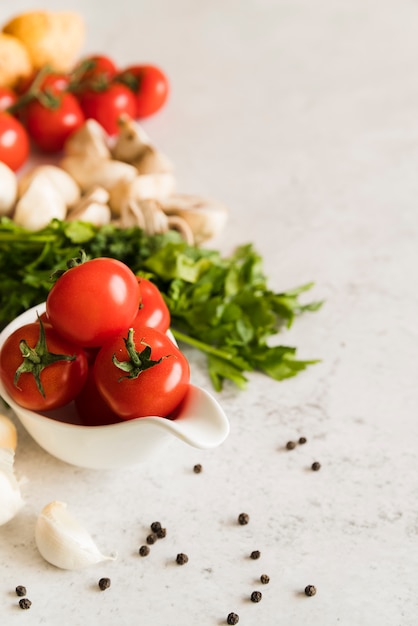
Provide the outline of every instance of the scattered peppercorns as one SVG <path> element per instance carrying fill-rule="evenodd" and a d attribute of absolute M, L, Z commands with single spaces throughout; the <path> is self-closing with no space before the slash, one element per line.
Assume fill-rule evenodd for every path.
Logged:
<path fill-rule="evenodd" d="M 240 513 L 238 517 L 238 523 L 241 525 L 245 525 L 249 523 L 249 515 L 246 513 Z"/>
<path fill-rule="evenodd" d="M 160 522 L 158 521 L 151 523 L 150 527 L 153 533 L 156 533 L 161 530 L 162 527 Z"/>
<path fill-rule="evenodd" d="M 195 464 L 193 468 L 194 473 L 198 474 L 202 472 L 202 468 L 203 469 L 201 464 Z"/>
<path fill-rule="evenodd" d="M 296 447 L 296 443 L 293 441 L 288 441 L 286 445 L 286 447 L 288 450 L 292 450 Z"/>
<path fill-rule="evenodd" d="M 314 471 L 319 471 L 321 467 L 321 465 L 320 463 L 316 461 L 317 462 L 312 463 L 311 469 Z"/>
<path fill-rule="evenodd" d="M 148 535 L 146 539 L 147 544 L 152 545 L 156 542 L 158 538 L 156 533 L 151 533 L 153 534 Z"/>
<path fill-rule="evenodd" d="M 306 437 L 303 437 L 303 436 L 299 438 L 298 443 L 301 445 L 305 444 L 307 441 Z"/>
<path fill-rule="evenodd" d="M 270 580 L 270 578 L 267 574 L 263 574 L 260 576 L 260 580 L 262 584 L 268 584 Z"/>
<path fill-rule="evenodd" d="M 147 556 L 150 552 L 150 547 L 149 549 L 148 545 L 142 545 L 139 549 L 139 555 L 145 557 L 143 556 Z"/>
<path fill-rule="evenodd" d="M 183 553 L 178 553 L 176 559 L 177 564 L 182 565 L 186 564 L 188 561 L 189 560 L 187 555 Z"/>
<path fill-rule="evenodd" d="M 22 598 L 19 600 L 19 604 L 20 608 L 25 610 L 30 608 L 32 603 L 28 598 Z"/>
<path fill-rule="evenodd" d="M 228 614 L 227 619 L 227 624 L 230 625 L 234 625 L 238 624 L 239 620 L 239 616 L 236 613 L 232 612 Z"/>
<path fill-rule="evenodd" d="M 27 591 L 25 586 L 19 585 L 15 589 L 17 596 L 21 597 L 26 595 Z"/>
<path fill-rule="evenodd" d="M 262 597 L 262 593 L 259 591 L 253 591 L 250 597 L 252 602 L 257 603 L 261 601 Z"/>
<path fill-rule="evenodd" d="M 255 550 L 251 552 L 250 557 L 251 559 L 255 560 L 260 558 L 261 554 L 259 550 Z"/>
<path fill-rule="evenodd" d="M 157 538 L 160 539 L 165 538 L 167 533 L 166 528 L 160 528 L 156 533 Z"/>
<path fill-rule="evenodd" d="M 313 585 L 307 585 L 305 588 L 304 592 L 306 596 L 310 597 L 315 595 L 317 591 L 315 586 Z"/>
<path fill-rule="evenodd" d="M 111 582 L 110 578 L 104 577 L 99 580 L 98 583 L 99 588 L 103 591 L 107 589 L 111 586 Z"/>

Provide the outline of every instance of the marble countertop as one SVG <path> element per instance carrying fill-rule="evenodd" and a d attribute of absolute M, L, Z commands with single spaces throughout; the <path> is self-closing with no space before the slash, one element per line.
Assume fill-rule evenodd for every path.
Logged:
<path fill-rule="evenodd" d="M 299 357 L 322 360 L 295 378 L 278 384 L 259 374 L 251 375 L 245 392 L 228 385 L 217 396 L 229 418 L 232 431 L 224 444 L 212 451 L 199 451 L 176 440 L 161 457 L 142 466 L 115 471 L 95 471 L 72 467 L 46 454 L 19 425 L 15 472 L 23 479 L 25 506 L 13 521 L 0 528 L 0 624 L 80 626 L 89 623 L 104 626 L 221 626 L 232 611 L 240 615 L 239 625 L 410 626 L 417 624 L 418 450 L 417 388 L 418 317 L 418 157 L 417 4 L 409 0 L 353 0 L 347 4 L 330 0 L 212 0 L 151 0 L 102 3 L 85 0 L 44 0 L 43 7 L 75 9 L 85 16 L 88 34 L 84 52 L 106 52 L 120 64 L 146 60 L 163 66 L 170 77 L 173 92 L 165 109 L 143 124 L 153 140 L 174 162 L 180 190 L 216 197 L 231 209 L 226 231 L 210 244 L 227 254 L 238 244 L 252 242 L 263 258 L 270 285 L 277 291 L 315 281 L 309 297 L 326 300 L 320 311 L 300 317 L 281 340 L 298 348 Z M 34 523 L 41 508 L 52 500 L 63 500 L 91 533 L 103 551 L 117 551 L 118 559 L 75 572 L 58 570 L 41 559 L 34 542 Z M 137 554 L 155 519 L 167 527 L 167 537 L 156 544 L 146 559 Z M 211 390 L 203 357 L 189 351 L 193 381 Z M 33 606 L 22 616 L 14 586 L 25 585 Z M 34 0 L 14 0 L 13 13 L 39 6 Z M 101 593 L 96 582 L 103 576 L 112 578 L 111 588 Z M 287 451 L 286 442 L 306 436 L 307 443 Z M 190 556 L 187 565 L 179 568 L 174 559 L 180 551 Z M 246 527 L 236 523 L 241 511 L 251 516 Z M 262 592 L 261 603 L 249 600 L 254 589 Z M 303 593 L 310 583 L 318 590 L 313 598 Z M 0 16 L 3 22 L 12 14 L 2 5 Z M 268 574 L 270 583 L 262 586 L 259 575 Z M 321 462 L 321 471 L 311 471 L 313 461 Z M 260 550 L 260 559 L 250 559 L 252 550 Z M 199 475 L 192 470 L 198 462 L 203 468 Z"/>

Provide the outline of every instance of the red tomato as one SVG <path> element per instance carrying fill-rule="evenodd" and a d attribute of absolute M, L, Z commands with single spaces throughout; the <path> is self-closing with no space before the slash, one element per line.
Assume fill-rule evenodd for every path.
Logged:
<path fill-rule="evenodd" d="M 78 96 L 80 104 L 86 118 L 92 118 L 101 124 L 108 134 L 113 135 L 117 134 L 119 131 L 118 121 L 121 114 L 126 114 L 135 119 L 136 113 L 135 97 L 128 87 L 119 83 L 112 83 L 101 90 L 88 89 L 81 92 Z"/>
<path fill-rule="evenodd" d="M 130 329 L 127 334 L 116 337 L 105 344 L 98 353 L 94 367 L 94 375 L 98 389 L 109 405 L 122 419 L 127 420 L 139 417 L 152 416 L 166 417 L 175 410 L 184 397 L 188 389 L 190 377 L 190 371 L 187 359 L 166 334 L 162 333 L 157 330 L 138 326 Z M 136 360 L 142 364 L 142 371 L 135 377 L 131 377 L 127 372 L 115 365 L 115 358 L 125 368 L 133 350 L 136 355 Z"/>
<path fill-rule="evenodd" d="M 127 265 L 115 259 L 109 258 L 96 258 L 84 262 L 66 271 L 55 283 L 47 296 L 46 309 L 49 320 L 56 330 L 66 338 L 86 347 L 101 346 L 103 342 L 130 327 L 137 313 L 139 305 L 139 287 L 136 276 Z"/>
<path fill-rule="evenodd" d="M 37 92 L 48 90 L 54 94 L 58 94 L 68 89 L 70 82 L 70 77 L 68 74 L 57 72 L 52 72 L 46 73 L 41 70 L 42 76 L 39 71 L 31 76 L 21 81 L 18 86 L 18 90 L 20 95 L 26 94 L 30 88 L 34 89 L 36 84 Z M 34 85 L 35 79 L 38 82 Z"/>
<path fill-rule="evenodd" d="M 155 328 L 164 333 L 169 329 L 171 319 L 169 310 L 158 287 L 153 283 L 147 279 L 138 276 L 138 281 L 140 289 L 140 303 L 139 310 L 135 319 L 135 325 L 140 325 Z"/>
<path fill-rule="evenodd" d="M 26 161 L 28 157 L 30 148 L 29 139 L 26 131 L 22 124 L 11 115 L 6 112 L 0 112 L 0 160 L 10 167 L 13 171 L 17 171 Z"/>
<path fill-rule="evenodd" d="M 17 102 L 17 94 L 11 89 L 7 87 L 0 87 L 0 111 L 4 111 Z"/>
<path fill-rule="evenodd" d="M 97 81 L 104 82 L 108 82 L 117 74 L 117 68 L 112 59 L 104 55 L 91 55 L 82 59 L 75 68 L 72 73 L 74 78 L 77 82 L 81 86 L 90 84 Z"/>
<path fill-rule="evenodd" d="M 119 75 L 118 80 L 129 86 L 135 94 L 136 104 L 136 117 L 141 118 L 149 116 L 158 111 L 164 104 L 168 98 L 169 90 L 169 84 L 168 79 L 162 70 L 155 66 L 151 65 L 134 65 L 127 68 Z"/>
<path fill-rule="evenodd" d="M 27 129 L 30 136 L 38 147 L 45 152 L 58 152 L 62 149 L 67 138 L 76 130 L 81 127 L 85 120 L 84 115 L 76 98 L 71 93 L 63 93 L 56 96 L 57 102 L 57 106 L 47 107 L 38 100 L 34 100 L 30 102 L 24 112 L 24 118 Z"/>
<path fill-rule="evenodd" d="M 83 425 L 90 426 L 105 425 L 120 422 L 121 420 L 112 410 L 106 402 L 98 390 L 95 381 L 92 369 L 89 369 L 87 379 L 81 391 L 75 399 L 75 405 L 78 413 L 82 421 Z"/>
<path fill-rule="evenodd" d="M 67 355 L 73 360 L 61 360 L 45 365 L 40 374 L 40 381 L 44 394 L 37 387 L 35 375 L 29 371 L 22 372 L 15 383 L 16 371 L 21 367 L 24 360 L 27 365 L 30 360 L 30 356 L 24 359 L 21 350 L 21 344 L 23 339 L 30 348 L 37 348 L 37 353 L 41 357 L 42 326 L 37 322 L 26 325 L 16 330 L 7 338 L 2 347 L 0 355 L 0 375 L 3 383 L 10 396 L 19 404 L 24 407 L 36 411 L 43 411 L 61 407 L 73 400 L 83 387 L 88 371 L 87 360 L 83 349 L 64 339 L 48 324 L 43 325 L 47 351 L 56 355 Z"/>

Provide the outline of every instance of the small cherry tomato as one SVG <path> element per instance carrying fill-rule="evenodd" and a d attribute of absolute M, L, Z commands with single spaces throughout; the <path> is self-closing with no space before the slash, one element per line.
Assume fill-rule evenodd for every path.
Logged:
<path fill-rule="evenodd" d="M 77 86 L 83 88 L 83 86 L 88 87 L 97 83 L 103 83 L 111 81 L 118 71 L 116 65 L 110 57 L 103 55 L 91 55 L 84 58 L 77 64 L 72 73 L 72 76 Z"/>
<path fill-rule="evenodd" d="M 114 412 L 125 420 L 148 416 L 167 417 L 175 410 L 183 399 L 189 387 L 190 371 L 187 359 L 167 335 L 155 329 L 137 326 L 129 329 L 126 335 L 121 334 L 103 345 L 96 358 L 93 371 L 98 389 Z"/>
<path fill-rule="evenodd" d="M 146 278 L 138 277 L 138 281 L 140 289 L 140 305 L 134 324 L 155 328 L 165 333 L 169 328 L 171 319 L 169 310 L 160 291 L 156 285 Z"/>
<path fill-rule="evenodd" d="M 136 276 L 127 265 L 113 258 L 94 258 L 69 269 L 58 278 L 48 294 L 46 302 L 46 312 L 53 327 L 66 338 L 84 347 L 101 346 L 103 342 L 129 327 L 137 314 L 139 303 L 139 287 Z"/>
<path fill-rule="evenodd" d="M 87 359 L 82 349 L 62 337 L 48 324 L 43 324 L 38 321 L 24 326 L 16 330 L 5 340 L 0 353 L 0 375 L 3 383 L 10 396 L 19 404 L 24 407 L 35 411 L 49 410 L 61 407 L 73 400 L 81 390 L 85 382 L 88 371 Z"/>
<path fill-rule="evenodd" d="M 165 103 L 169 94 L 169 84 L 168 79 L 164 72 L 159 68 L 153 65 L 133 65 L 122 71 L 118 76 L 118 80 L 127 85 L 132 90 L 135 95 L 136 105 L 136 117 L 141 118 L 149 116 L 158 111 Z"/>
<path fill-rule="evenodd" d="M 30 137 L 41 150 L 47 152 L 59 152 L 63 147 L 67 138 L 75 131 L 82 126 L 85 120 L 84 115 L 76 98 L 70 93 L 63 92 L 62 94 L 55 94 L 51 104 L 46 105 L 38 99 L 31 101 L 27 106 L 23 114 L 23 118 Z"/>
<path fill-rule="evenodd" d="M 80 104 L 86 118 L 92 118 L 99 122 L 109 135 L 116 135 L 119 131 L 118 120 L 122 114 L 127 114 L 130 118 L 135 118 L 136 112 L 135 97 L 128 87 L 119 83 L 112 83 L 100 90 L 91 89 L 87 89 L 78 94 Z"/>
<path fill-rule="evenodd" d="M 16 92 L 9 88 L 4 86 L 5 87 L 0 87 L 0 111 L 4 111 L 14 104 L 15 104 L 18 98 Z"/>
<path fill-rule="evenodd" d="M 67 90 L 70 83 L 70 77 L 68 74 L 57 72 L 45 72 L 41 70 L 41 72 L 36 72 L 31 76 L 21 81 L 18 86 L 18 91 L 20 95 L 28 94 L 27 93 L 30 89 L 34 90 L 36 87 L 36 93 L 49 90 L 52 94 L 58 94 Z"/>
<path fill-rule="evenodd" d="M 7 112 L 0 112 L 0 160 L 10 167 L 13 171 L 17 171 L 26 161 L 29 155 L 30 144 L 27 132 L 20 122 Z"/>

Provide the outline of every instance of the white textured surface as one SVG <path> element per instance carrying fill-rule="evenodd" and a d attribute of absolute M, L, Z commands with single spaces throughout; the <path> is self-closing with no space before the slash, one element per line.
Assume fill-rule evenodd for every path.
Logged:
<path fill-rule="evenodd" d="M 314 279 L 313 297 L 327 299 L 323 310 L 298 320 L 286 340 L 297 345 L 301 357 L 320 357 L 322 362 L 296 378 L 279 384 L 254 374 L 245 393 L 229 387 L 219 397 L 231 421 L 231 436 L 220 449 L 203 453 L 176 442 L 158 462 L 136 470 L 99 473 L 70 467 L 44 454 L 21 428 L 16 463 L 17 474 L 28 478 L 24 491 L 26 506 L 14 521 L 0 529 L 0 624 L 76 626 L 87 623 L 109 626 L 210 626 L 224 624 L 230 610 L 239 613 L 241 625 L 414 626 L 418 619 L 418 599 L 416 587 L 418 523 L 417 316 L 418 154 L 417 3 L 410 0 L 328 0 L 170 1 L 156 0 L 105 2 L 44 0 L 43 7 L 70 7 L 85 14 L 88 28 L 86 51 L 110 53 L 120 64 L 147 60 L 163 65 L 172 80 L 172 96 L 166 109 L 145 124 L 151 138 L 174 160 L 181 190 L 212 195 L 232 207 L 227 232 L 213 244 L 228 253 L 236 244 L 252 241 L 262 254 L 272 287 L 279 291 Z M 59 571 L 43 562 L 34 545 L 34 522 L 43 505 L 54 499 L 64 500 L 105 552 L 118 550 L 118 560 L 77 573 Z M 139 558 L 137 551 L 157 518 L 167 527 L 167 537 L 152 548 L 149 558 Z M 194 381 L 209 388 L 203 361 L 198 354 L 190 354 Z M 25 584 L 33 607 L 22 617 L 13 587 Z M 287 440 L 306 435 L 308 443 L 292 451 L 283 450 Z M 36 1 L 14 0 L 14 12 L 38 6 Z M 110 590 L 98 592 L 97 580 L 104 575 L 112 578 Z M 189 555 L 189 564 L 179 568 L 173 560 L 181 550 Z M 241 510 L 251 515 L 250 524 L 241 528 L 235 521 Z M 302 591 L 307 584 L 317 585 L 317 596 L 307 599 Z M 259 605 L 248 601 L 254 588 L 264 592 Z M 270 574 L 270 584 L 262 587 L 257 580 L 262 573 Z M 315 459 L 323 465 L 318 473 L 308 469 Z M 261 551 L 260 561 L 247 557 L 254 548 Z M 204 466 L 199 476 L 191 470 L 198 461 Z M 0 19 L 11 15 L 1 4 Z"/>

